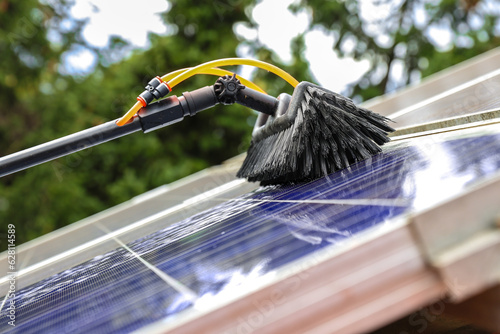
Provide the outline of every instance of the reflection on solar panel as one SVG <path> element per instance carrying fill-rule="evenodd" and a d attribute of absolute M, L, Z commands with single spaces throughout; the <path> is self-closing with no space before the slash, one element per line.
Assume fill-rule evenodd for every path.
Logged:
<path fill-rule="evenodd" d="M 480 99 L 484 102 L 488 97 L 483 93 L 490 91 L 489 98 L 495 98 L 494 90 L 498 88 L 498 83 L 488 84 L 483 85 L 475 89 L 468 89 L 461 85 L 474 81 L 482 81 L 484 76 L 489 77 L 491 73 L 497 71 L 500 60 L 500 49 L 496 48 L 466 61 L 458 65 L 437 73 L 425 78 L 417 85 L 411 85 L 399 91 L 392 94 L 380 96 L 365 103 L 365 107 L 386 116 L 395 112 L 421 103 L 425 100 L 427 105 L 433 100 L 436 101 L 435 96 L 442 93 L 441 97 L 452 95 L 449 91 L 454 89 L 458 86 L 462 86 L 464 91 L 472 95 L 471 97 L 461 96 L 468 101 L 461 101 L 453 100 L 452 103 L 456 106 L 461 104 L 463 109 L 472 106 Z M 435 113 L 439 115 L 442 110 L 436 108 L 432 108 Z M 422 118 L 416 121 L 421 122 Z"/>
<path fill-rule="evenodd" d="M 397 122 L 397 128 L 430 122 L 472 113 L 493 109 L 498 109 L 500 106 L 500 98 L 497 93 L 500 82 L 500 70 L 496 70 L 477 79 L 460 85 L 450 90 L 434 96 L 389 115 L 389 117 Z"/>
<path fill-rule="evenodd" d="M 170 323 L 184 310 L 210 308 L 211 302 L 216 296 L 243 294 L 241 287 L 264 275 L 269 275 L 286 265 L 327 247 L 343 247 L 365 231 L 376 229 L 391 223 L 395 217 L 428 208 L 438 202 L 452 197 L 478 182 L 498 173 L 500 169 L 500 129 L 497 125 L 492 133 L 445 139 L 441 136 L 430 136 L 410 141 L 394 142 L 385 149 L 384 153 L 339 172 L 306 184 L 261 188 L 254 192 L 225 202 L 211 209 L 129 244 L 130 249 L 178 282 L 179 286 L 169 284 L 146 266 L 132 253 L 122 247 L 18 291 L 15 298 L 17 322 L 13 332 L 26 333 L 108 333 L 132 331 L 159 320 Z M 12 329 L 7 323 L 5 308 L 1 313 L 0 331 Z"/>

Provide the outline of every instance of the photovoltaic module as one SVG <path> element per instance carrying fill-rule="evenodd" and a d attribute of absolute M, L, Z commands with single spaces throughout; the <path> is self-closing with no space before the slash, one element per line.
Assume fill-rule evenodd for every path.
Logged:
<path fill-rule="evenodd" d="M 128 244 L 129 248 L 143 259 L 175 280 L 180 286 L 169 284 L 128 250 L 121 247 L 16 292 L 16 325 L 13 329 L 7 324 L 5 307 L 1 312 L 0 331 L 18 333 L 123 333 L 137 330 L 156 321 L 172 322 L 182 311 L 192 308 L 209 308 L 212 300 L 221 296 L 241 294 L 244 286 L 256 278 L 271 274 L 286 265 L 297 263 L 305 257 L 326 247 L 343 247 L 363 233 L 368 233 L 391 223 L 396 218 L 431 207 L 498 173 L 500 169 L 500 133 L 482 133 L 443 138 L 439 136 L 429 136 L 407 141 L 394 142 L 387 146 L 383 153 L 346 169 L 309 183 L 284 186 L 261 187 L 256 191 L 231 200 L 220 199 L 222 204 Z"/>

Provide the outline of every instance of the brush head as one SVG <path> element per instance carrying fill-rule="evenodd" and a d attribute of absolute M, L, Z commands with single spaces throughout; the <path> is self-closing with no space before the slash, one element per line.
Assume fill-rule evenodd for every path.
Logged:
<path fill-rule="evenodd" d="M 260 114 L 253 132 L 252 140 L 245 160 L 237 175 L 252 182 L 259 181 L 263 184 L 278 184 L 305 181 L 318 178 L 346 167 L 380 152 L 380 146 L 389 141 L 388 132 L 395 131 L 387 124 L 389 119 L 366 109 L 357 107 L 350 99 L 308 82 L 301 82 L 295 89 L 292 97 L 283 93 L 279 98 L 280 102 L 275 116 Z"/>

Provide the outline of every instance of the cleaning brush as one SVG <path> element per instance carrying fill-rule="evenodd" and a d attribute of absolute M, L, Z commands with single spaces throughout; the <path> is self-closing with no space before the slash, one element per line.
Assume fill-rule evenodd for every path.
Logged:
<path fill-rule="evenodd" d="M 394 130 L 387 125 L 388 119 L 365 109 L 356 107 L 351 100 L 314 84 L 303 82 L 297 85 L 292 96 L 283 93 L 277 98 L 242 85 L 235 75 L 227 75 L 218 78 L 214 85 L 183 93 L 180 97 L 172 96 L 150 104 L 139 110 L 136 116 L 119 126 L 115 120 L 0 158 L 0 177 L 135 132 L 141 130 L 146 133 L 180 121 L 186 116 L 192 116 L 201 111 L 212 107 L 220 103 L 225 105 L 237 103 L 260 112 L 253 133 L 252 141 L 246 158 L 236 176 L 267 184 L 287 183 L 314 179 L 346 167 L 353 163 L 367 158 L 381 151 L 379 146 L 389 141 L 387 133 Z"/>
<path fill-rule="evenodd" d="M 261 184 L 272 184 L 287 183 L 315 179 L 349 166 L 354 163 L 365 159 L 382 151 L 379 146 L 389 141 L 388 132 L 395 131 L 387 124 L 389 119 L 366 109 L 358 107 L 350 99 L 308 82 L 301 82 L 295 89 L 292 96 L 282 94 L 279 98 L 280 103 L 273 115 L 259 114 L 253 133 L 251 143 L 246 157 L 237 175 L 250 181 L 261 181 Z"/>

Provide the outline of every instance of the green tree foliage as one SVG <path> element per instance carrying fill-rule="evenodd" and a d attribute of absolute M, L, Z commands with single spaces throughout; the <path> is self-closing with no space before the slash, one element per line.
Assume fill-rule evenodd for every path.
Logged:
<path fill-rule="evenodd" d="M 250 14 L 256 0 L 219 0 L 211 2 L 173 1 L 163 18 L 170 32 L 167 36 L 151 35 L 149 50 L 137 50 L 118 62 L 132 47 L 116 36 L 105 49 L 89 46 L 81 37 L 81 29 L 86 24 L 69 18 L 70 0 L 0 0 L 0 157 L 119 117 L 129 108 L 151 77 L 218 58 L 235 56 L 239 45 L 245 44 L 255 57 L 276 64 L 276 56 L 257 42 L 244 40 L 233 32 L 234 25 L 242 21 L 249 26 L 256 26 Z M 254 113 L 235 105 L 230 107 L 218 107 L 161 130 L 146 135 L 137 133 L 0 179 L 0 248 L 6 248 L 6 227 L 9 222 L 16 225 L 18 244 L 88 216 L 146 191 L 222 161 L 244 151 L 248 146 Z M 353 88 L 352 94 L 368 98 L 407 83 L 420 75 L 426 75 L 481 52 L 499 43 L 492 30 L 498 17 L 484 14 L 478 25 L 472 17 L 481 11 L 483 1 L 461 2 L 443 0 L 438 5 L 422 0 L 401 1 L 391 7 L 390 22 L 368 24 L 359 14 L 360 6 L 355 0 L 335 1 L 301 0 L 295 9 L 306 8 L 312 13 L 311 29 L 321 29 L 336 36 L 334 48 L 340 55 L 369 60 L 372 68 Z M 93 73 L 85 77 L 62 74 L 61 59 L 75 48 L 87 48 L 98 56 L 98 63 Z M 304 55 L 304 34 L 293 41 L 293 61 L 284 68 L 301 80 L 312 80 Z M 428 26 L 443 24 L 453 31 L 452 42 L 446 51 L 437 49 L 427 33 Z M 287 84 L 264 71 L 258 71 L 254 81 L 273 95 L 292 91 Z M 198 76 L 175 88 L 174 94 L 212 84 L 216 77 Z M 391 82 L 390 70 L 397 62 L 404 63 L 406 76 L 402 82 Z M 411 12 L 421 7 L 427 18 L 424 26 L 418 23 Z M 372 29 L 378 24 L 388 38 L 382 43 Z M 355 46 L 347 49 L 348 41 Z"/>
<path fill-rule="evenodd" d="M 383 0 L 365 1 L 349 0 L 341 1 L 301 0 L 295 9 L 309 8 L 312 15 L 311 28 L 324 30 L 336 37 L 333 48 L 340 56 L 348 56 L 359 60 L 366 59 L 370 62 L 370 69 L 360 80 L 352 85 L 351 95 L 357 95 L 364 99 L 370 98 L 399 88 L 430 74 L 448 67 L 499 45 L 500 41 L 498 27 L 495 34 L 495 24 L 499 24 L 500 10 L 500 2 L 496 0 L 444 0 L 438 1 L 416 0 L 403 0 L 395 1 Z M 396 78 L 392 73 L 398 66 L 401 70 L 402 78 Z M 449 36 L 449 41 L 442 40 L 448 36 L 437 35 L 437 31 Z"/>
<path fill-rule="evenodd" d="M 82 23 L 74 21 L 71 29 L 57 32 L 59 38 L 58 43 L 51 43 L 46 35 L 50 28 L 61 24 L 70 5 L 64 0 L 51 5 L 42 4 L 35 0 L 17 1 L 2 0 L 0 4 L 0 116 L 0 155 L 4 155 L 41 142 L 54 134 L 52 127 L 42 123 L 46 114 L 40 112 L 38 101 L 46 97 L 40 97 L 40 88 L 44 83 L 59 80 L 58 65 L 62 53 L 75 43 L 78 43 L 78 33 Z M 43 215 L 47 201 L 46 194 L 51 192 L 54 186 L 46 182 L 39 182 L 39 178 L 44 178 L 47 171 L 46 167 L 30 175 L 24 176 L 2 178 L 0 185 L 0 231 L 5 234 L 7 223 L 17 224 L 20 242 L 54 229 L 54 224 L 46 222 L 53 218 L 49 215 Z M 5 235 L 1 235 L 1 246 L 5 247 Z"/>
<path fill-rule="evenodd" d="M 0 62 L 2 74 L 1 140 L 0 155 L 4 155 L 66 135 L 120 117 L 134 102 L 136 97 L 152 77 L 218 58 L 236 56 L 235 51 L 239 42 L 232 29 L 234 23 L 247 19 L 245 9 L 252 1 L 241 0 L 201 4 L 195 6 L 189 1 L 176 1 L 164 16 L 164 21 L 174 33 L 166 37 L 150 36 L 152 46 L 146 51 L 136 51 L 125 60 L 118 63 L 109 63 L 113 56 L 127 49 L 127 44 L 116 37 L 108 48 L 99 50 L 100 62 L 93 74 L 85 78 L 63 75 L 59 72 L 61 55 L 72 47 L 70 38 L 56 48 L 46 39 L 47 24 L 32 18 L 33 10 L 43 7 L 42 13 L 57 14 L 55 8 L 67 9 L 64 3 L 41 5 L 36 1 L 8 2 L 1 19 L 2 31 L 29 31 L 22 24 L 32 27 L 25 39 L 19 39 L 22 53 L 32 51 L 34 57 L 25 57 L 16 53 L 19 47 L 9 41 L 9 35 L 3 36 L 3 48 L 9 51 L 9 63 Z M 158 186 L 175 180 L 222 161 L 244 151 L 243 141 L 249 142 L 251 127 L 248 120 L 256 118 L 248 109 L 236 105 L 229 107 L 217 107 L 164 129 L 146 135 L 138 133 L 2 178 L 0 186 L 0 212 L 1 230 L 4 234 L 8 222 L 16 225 L 18 244 L 78 220 Z M 198 76 L 178 86 L 172 94 L 177 94 L 214 83 L 216 76 Z M 76 43 L 80 26 L 76 25 L 72 31 L 72 41 Z M 40 61 L 28 62 L 41 53 Z M 2 17 L 11 17 L 10 21 L 4 21 Z M 22 8 L 15 7 L 21 2 Z"/>

